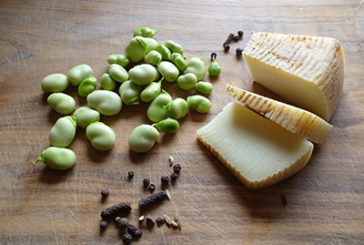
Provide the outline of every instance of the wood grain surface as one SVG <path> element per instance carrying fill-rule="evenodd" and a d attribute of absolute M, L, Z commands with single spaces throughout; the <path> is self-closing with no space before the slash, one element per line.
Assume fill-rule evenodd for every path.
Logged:
<path fill-rule="evenodd" d="M 124 201 L 132 204 L 131 222 L 136 223 L 138 216 L 137 201 L 148 194 L 142 187 L 142 178 L 150 177 L 160 190 L 160 176 L 172 172 L 168 164 L 168 156 L 172 155 L 183 168 L 176 185 L 169 186 L 172 198 L 146 214 L 154 218 L 166 214 L 180 213 L 183 228 L 179 231 L 163 227 L 144 230 L 143 236 L 136 244 L 364 244 L 364 62 L 364 20 L 363 1 L 356 0 L 256 1 L 228 0 L 174 1 L 132 0 L 116 1 L 76 0 L 52 1 L 1 0 L 0 5 L 0 184 L 0 244 L 121 244 L 117 229 L 111 224 L 101 237 L 98 231 L 101 210 L 109 205 Z M 240 87 L 266 94 L 265 90 L 254 84 L 244 61 L 235 57 L 235 49 L 245 45 L 252 31 L 263 31 L 328 36 L 338 39 L 343 44 L 347 65 L 343 96 L 331 122 L 335 127 L 325 144 L 317 146 L 309 163 L 302 171 L 287 180 L 266 189 L 250 191 L 237 181 L 227 169 L 196 140 L 196 130 L 212 119 L 232 99 L 225 95 L 225 86 L 227 82 Z M 51 110 L 41 89 L 40 82 L 44 76 L 55 72 L 65 73 L 74 65 L 86 63 L 92 66 L 98 79 L 107 68 L 106 57 L 113 53 L 123 53 L 134 29 L 143 26 L 149 26 L 158 30 L 155 38 L 161 42 L 171 39 L 183 45 L 187 58 L 198 56 L 207 61 L 211 52 L 216 51 L 223 71 L 218 79 L 212 80 L 214 89 L 210 97 L 213 106 L 207 115 L 191 113 L 181 121 L 181 129 L 176 135 L 162 135 L 154 148 L 146 154 L 129 153 L 127 138 L 132 129 L 142 123 L 149 123 L 145 113 L 147 105 L 125 106 L 117 116 L 101 118 L 110 126 L 116 131 L 117 143 L 113 150 L 105 153 L 94 150 L 86 139 L 84 130 L 78 130 L 75 140 L 70 147 L 77 153 L 77 163 L 71 171 L 59 172 L 47 168 L 41 162 L 33 166 L 32 162 L 42 150 L 49 146 L 48 132 L 60 115 Z M 241 29 L 245 32 L 244 41 L 233 44 L 229 53 L 224 54 L 222 44 L 228 34 Z M 100 203 L 100 191 L 107 187 L 111 193 L 106 202 Z M 165 87 L 175 97 L 189 95 L 174 89 L 174 83 Z M 72 88 L 66 91 L 75 96 L 78 106 L 87 104 L 85 100 L 78 97 L 76 89 Z M 126 178 L 128 170 L 134 170 L 135 176 L 131 182 Z"/>

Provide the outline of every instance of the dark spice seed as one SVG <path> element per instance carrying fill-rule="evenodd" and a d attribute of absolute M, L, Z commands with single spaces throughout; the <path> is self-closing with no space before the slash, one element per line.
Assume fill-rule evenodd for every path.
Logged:
<path fill-rule="evenodd" d="M 160 217 L 159 216 L 156 220 L 157 225 L 160 226 L 164 224 L 164 219 Z"/>
<path fill-rule="evenodd" d="M 143 181 L 143 185 L 145 188 L 149 186 L 150 182 L 150 179 L 148 178 L 144 178 Z"/>
<path fill-rule="evenodd" d="M 155 186 L 154 184 L 150 184 L 148 188 L 149 191 L 154 192 L 156 187 Z"/>
<path fill-rule="evenodd" d="M 134 172 L 133 171 L 129 171 L 128 174 L 128 178 L 131 179 L 134 177 Z"/>
<path fill-rule="evenodd" d="M 135 234 L 135 233 L 137 229 L 134 225 L 129 224 L 127 228 L 127 232 L 133 236 L 134 238 Z"/>
<path fill-rule="evenodd" d="M 109 190 L 107 189 L 103 189 L 102 191 L 101 189 L 101 194 L 102 198 L 107 198 L 109 194 Z"/>
<path fill-rule="evenodd" d="M 177 164 L 173 166 L 173 169 L 174 173 L 179 174 L 181 170 L 181 168 L 180 164 Z"/>
<path fill-rule="evenodd" d="M 239 32 L 238 30 L 238 33 L 239 37 L 243 37 L 244 33 L 241 29 Z"/>
<path fill-rule="evenodd" d="M 168 184 L 169 180 L 169 176 L 162 176 L 161 179 L 162 184 L 164 185 Z"/>
<path fill-rule="evenodd" d="M 128 219 L 124 217 L 123 218 L 117 217 L 116 217 L 115 221 L 118 227 L 123 230 L 129 225 Z"/>
<path fill-rule="evenodd" d="M 224 46 L 224 50 L 225 52 L 229 51 L 230 47 L 228 44 L 224 44 L 223 48 Z"/>
<path fill-rule="evenodd" d="M 234 34 L 232 39 L 236 42 L 237 41 L 241 38 L 240 37 L 238 34 Z"/>
<path fill-rule="evenodd" d="M 102 232 L 106 229 L 106 228 L 108 224 L 108 222 L 104 220 L 103 219 L 100 223 L 99 228 L 101 233 Z"/>
<path fill-rule="evenodd" d="M 176 173 L 172 173 L 170 176 L 171 178 L 172 183 L 173 182 L 177 180 L 178 176 Z"/>
<path fill-rule="evenodd" d="M 124 234 L 122 237 L 122 242 L 123 240 L 124 244 L 130 244 L 132 242 L 133 238 L 130 234 Z"/>
<path fill-rule="evenodd" d="M 142 199 L 138 202 L 139 209 L 142 209 L 147 208 L 155 204 L 164 200 L 165 199 L 169 198 L 169 191 L 167 190 L 163 191 L 161 191 L 153 194 Z"/>
<path fill-rule="evenodd" d="M 218 55 L 214 52 L 212 53 L 211 54 L 211 61 L 215 60 L 217 56 Z"/>
<path fill-rule="evenodd" d="M 223 44 L 224 47 L 225 45 L 230 43 L 231 42 L 234 35 L 233 33 L 230 33 L 227 38 Z"/>
<path fill-rule="evenodd" d="M 131 209 L 131 205 L 128 203 L 120 203 L 118 204 L 117 204 L 105 209 L 101 212 L 101 215 L 102 219 L 107 219 L 112 217 L 120 213 L 126 213 L 124 214 L 130 213 Z"/>
<path fill-rule="evenodd" d="M 135 231 L 134 238 L 139 239 L 142 235 L 143 234 L 141 229 L 138 229 Z"/>
<path fill-rule="evenodd" d="M 237 56 L 241 56 L 243 51 L 243 49 L 241 48 L 237 48 L 236 50 L 236 54 Z"/>
<path fill-rule="evenodd" d="M 146 219 L 146 223 L 148 227 L 153 227 L 155 224 L 153 220 L 151 218 L 147 217 Z"/>

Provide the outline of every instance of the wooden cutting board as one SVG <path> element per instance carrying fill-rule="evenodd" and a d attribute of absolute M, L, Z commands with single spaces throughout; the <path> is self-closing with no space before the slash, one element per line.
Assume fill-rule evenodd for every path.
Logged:
<path fill-rule="evenodd" d="M 148 194 L 142 187 L 142 179 L 148 177 L 160 188 L 160 176 L 173 172 L 167 161 L 170 154 L 182 167 L 182 172 L 175 185 L 169 187 L 172 198 L 146 214 L 153 218 L 166 214 L 172 216 L 177 212 L 181 215 L 182 230 L 175 230 L 165 227 L 143 228 L 144 234 L 137 244 L 364 244 L 364 91 L 363 87 L 364 67 L 364 11 L 360 0 L 256 1 L 215 1 L 211 0 L 195 1 L 95 1 L 28 1 L 2 0 L 0 7 L 0 160 L 0 244 L 121 244 L 117 230 L 112 223 L 101 237 L 98 232 L 101 210 L 109 205 L 124 201 L 132 204 L 133 210 L 129 218 L 135 225 L 139 216 L 137 201 Z M 226 83 L 265 94 L 269 93 L 253 83 L 244 60 L 236 58 L 235 49 L 245 45 L 252 31 L 263 31 L 328 36 L 339 39 L 344 47 L 347 65 L 343 97 L 331 122 L 335 127 L 325 144 L 316 147 L 309 164 L 299 173 L 283 182 L 262 190 L 250 191 L 237 181 L 226 168 L 196 140 L 196 130 L 214 118 L 231 99 L 224 94 Z M 123 53 L 134 29 L 143 26 L 149 26 L 158 30 L 155 38 L 161 42 L 171 39 L 181 44 L 187 57 L 202 56 L 208 65 L 210 52 L 215 52 L 222 67 L 222 74 L 216 80 L 204 79 L 215 84 L 210 98 L 213 106 L 207 115 L 192 113 L 182 120 L 179 132 L 173 135 L 162 135 L 154 148 L 146 154 L 135 154 L 128 151 L 127 138 L 132 129 L 142 123 L 149 123 L 146 116 L 147 105 L 125 106 L 117 116 L 101 118 L 116 131 L 117 143 L 113 150 L 105 153 L 94 150 L 86 139 L 84 130 L 78 130 L 75 140 L 70 147 L 77 153 L 77 165 L 69 171 L 59 172 L 48 169 L 42 163 L 32 164 L 40 152 L 49 146 L 48 132 L 60 115 L 51 110 L 40 87 L 41 78 L 52 73 L 65 73 L 76 64 L 87 63 L 93 68 L 98 79 L 107 68 L 106 57 L 113 53 Z M 240 30 L 245 31 L 244 40 L 234 44 L 226 55 L 222 49 L 222 44 L 228 34 Z M 166 84 L 165 88 L 174 96 L 186 97 L 189 93 L 176 90 L 174 84 Z M 111 193 L 106 202 L 100 203 L 100 190 L 107 187 Z M 74 87 L 67 91 L 76 98 L 78 106 L 86 105 L 85 100 L 78 97 Z M 128 181 L 126 175 L 132 169 L 135 173 L 134 180 Z"/>

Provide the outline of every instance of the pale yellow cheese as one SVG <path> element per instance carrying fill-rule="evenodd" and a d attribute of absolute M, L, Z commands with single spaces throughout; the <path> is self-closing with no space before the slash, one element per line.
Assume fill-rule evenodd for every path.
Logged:
<path fill-rule="evenodd" d="M 313 148 L 313 144 L 309 141 L 290 132 L 270 120 L 265 118 L 245 107 L 239 104 L 231 102 L 209 123 L 197 131 L 198 139 L 219 158 L 224 165 L 232 171 L 237 178 L 249 188 L 254 189 L 265 187 L 271 185 L 292 175 L 304 167 L 310 158 Z"/>
<path fill-rule="evenodd" d="M 302 109 L 253 93 L 233 86 L 228 84 L 225 91 L 245 106 L 254 111 L 278 124 L 294 134 L 305 138 L 315 143 L 323 143 L 330 132 L 332 128 L 332 126 L 324 120 L 312 113 Z"/>
<path fill-rule="evenodd" d="M 274 92 L 296 105 L 314 113 L 328 121 L 332 116 L 342 93 L 343 82 L 344 78 L 345 64 L 343 49 L 339 41 L 332 38 L 324 37 L 315 37 L 299 35 L 290 35 L 271 33 L 253 33 L 251 38 L 244 50 L 243 55 L 250 69 L 251 74 L 254 80 Z"/>

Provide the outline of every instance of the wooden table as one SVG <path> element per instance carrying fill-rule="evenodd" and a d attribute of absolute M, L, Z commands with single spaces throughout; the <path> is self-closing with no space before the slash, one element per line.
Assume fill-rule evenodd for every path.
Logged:
<path fill-rule="evenodd" d="M 123 201 L 132 203 L 133 211 L 129 218 L 135 224 L 138 217 L 137 201 L 148 193 L 142 189 L 142 178 L 150 177 L 160 190 L 160 175 L 172 173 L 167 159 L 171 154 L 183 169 L 176 184 L 169 187 L 173 198 L 146 214 L 154 218 L 164 215 L 180 214 L 183 227 L 181 231 L 157 226 L 151 230 L 143 229 L 144 233 L 138 244 L 364 244 L 364 91 L 363 87 L 364 67 L 364 11 L 360 0 L 254 1 L 211 1 L 151 1 L 84 1 L 28 1 L 2 0 L 0 7 L 0 113 L 0 189 L 0 244 L 121 244 L 116 228 L 112 224 L 101 237 L 98 232 L 100 210 L 110 205 Z M 253 83 L 245 62 L 235 58 L 235 49 L 245 45 L 252 31 L 264 31 L 329 36 L 339 39 L 344 47 L 347 66 L 343 96 L 331 122 L 335 127 L 325 144 L 316 148 L 308 165 L 299 173 L 283 182 L 262 190 L 249 191 L 210 153 L 196 140 L 196 130 L 212 119 L 231 99 L 224 94 L 226 82 L 241 87 L 267 93 Z M 32 162 L 42 150 L 49 146 L 48 132 L 60 115 L 51 110 L 40 87 L 41 79 L 48 74 L 58 72 L 65 73 L 74 65 L 86 63 L 92 66 L 98 78 L 107 68 L 106 57 L 113 53 L 123 53 L 134 29 L 143 26 L 149 26 L 158 30 L 156 39 L 161 42 L 171 39 L 183 45 L 187 57 L 199 56 L 208 61 L 211 52 L 216 52 L 223 69 L 219 78 L 213 81 L 214 90 L 210 97 L 213 105 L 207 116 L 191 113 L 181 121 L 181 129 L 176 135 L 162 135 L 157 144 L 149 153 L 140 155 L 128 152 L 127 138 L 132 129 L 142 123 L 148 123 L 145 112 L 148 105 L 124 106 L 121 113 L 113 117 L 102 117 L 102 121 L 111 126 L 116 132 L 117 144 L 111 152 L 104 153 L 94 150 L 86 139 L 84 130 L 78 130 L 76 138 L 71 147 L 77 154 L 77 164 L 72 170 L 64 172 L 51 171 L 41 163 L 33 165 Z M 244 41 L 233 44 L 230 53 L 224 54 L 222 44 L 228 34 L 241 29 L 246 33 Z M 111 193 L 105 204 L 100 202 L 100 191 L 107 187 Z M 188 93 L 174 91 L 174 83 L 165 88 L 175 96 L 186 97 Z M 86 105 L 85 100 L 78 97 L 75 88 L 67 90 L 75 97 L 78 105 Z M 132 181 L 127 180 L 127 173 L 133 169 L 136 175 Z"/>

